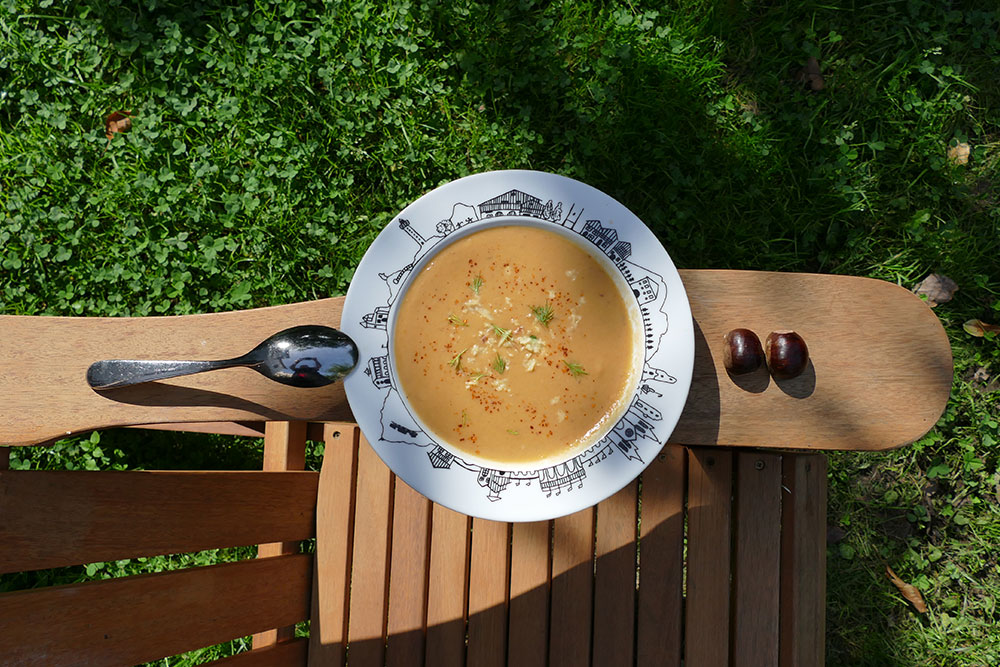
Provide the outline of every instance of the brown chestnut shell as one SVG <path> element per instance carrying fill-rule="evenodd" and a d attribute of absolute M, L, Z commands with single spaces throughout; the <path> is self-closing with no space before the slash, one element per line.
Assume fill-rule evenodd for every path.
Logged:
<path fill-rule="evenodd" d="M 801 374 L 807 368 L 809 357 L 808 348 L 803 338 L 797 333 L 793 331 L 775 331 L 770 333 L 765 340 L 764 349 L 766 359 L 769 370 L 776 379 L 783 380 L 791 379 Z"/>
<path fill-rule="evenodd" d="M 764 361 L 764 353 L 759 338 L 753 331 L 743 328 L 738 328 L 727 333 L 724 339 L 723 358 L 724 365 L 728 372 L 734 375 L 741 375 L 753 372 L 759 368 Z"/>

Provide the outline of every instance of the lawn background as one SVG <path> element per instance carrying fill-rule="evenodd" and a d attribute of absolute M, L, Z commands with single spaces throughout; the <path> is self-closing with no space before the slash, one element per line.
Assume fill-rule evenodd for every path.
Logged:
<path fill-rule="evenodd" d="M 1000 154 L 1000 16 L 995 2 L 595 2 L 160 2 L 0 0 L 0 314 L 136 316 L 224 311 L 343 295 L 363 252 L 399 209 L 441 183 L 492 169 L 525 168 L 556 172 L 587 182 L 622 201 L 654 230 L 680 267 L 824 272 L 870 276 L 912 287 L 930 272 L 946 273 L 961 286 L 953 301 L 935 308 L 952 340 L 956 369 L 952 398 L 939 424 L 916 444 L 892 453 L 830 455 L 827 657 L 830 665 L 983 665 L 1000 663 L 997 598 L 1000 593 L 1000 477 L 997 382 L 973 378 L 1000 374 L 997 338 L 972 338 L 961 327 L 968 318 L 1000 323 L 1000 211 L 996 169 Z M 13 452 L 13 468 L 235 468 L 259 465 L 260 443 L 234 438 L 107 432 Z M 246 551 L 229 550 L 0 577 L 1 590 L 243 557 Z M 916 615 L 884 576 L 885 564 L 922 590 L 931 611 Z M 106 139 L 104 118 L 115 110 L 132 112 L 131 130 Z M 818 59 L 824 86 L 814 91 L 799 75 L 810 57 Z M 178 660 L 190 664 L 244 647 L 240 641 Z M 948 147 L 970 146 L 967 164 L 948 160 Z"/>

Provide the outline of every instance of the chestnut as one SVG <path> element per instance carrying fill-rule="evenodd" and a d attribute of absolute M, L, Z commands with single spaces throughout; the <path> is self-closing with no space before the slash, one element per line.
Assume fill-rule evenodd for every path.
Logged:
<path fill-rule="evenodd" d="M 759 368 L 764 360 L 764 353 L 758 337 L 753 331 L 743 328 L 738 328 L 727 333 L 724 340 L 723 357 L 723 363 L 728 372 L 734 375 L 741 375 L 753 372 Z"/>
<path fill-rule="evenodd" d="M 796 377 L 804 371 L 808 363 L 809 355 L 807 345 L 801 336 L 793 331 L 773 331 L 767 336 L 764 347 L 767 364 L 771 373 L 776 379 L 783 380 Z"/>

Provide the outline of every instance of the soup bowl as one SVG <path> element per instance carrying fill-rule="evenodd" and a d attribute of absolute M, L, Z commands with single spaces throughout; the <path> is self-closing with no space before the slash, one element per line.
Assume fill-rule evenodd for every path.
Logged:
<path fill-rule="evenodd" d="M 346 394 L 364 436 L 397 477 L 430 499 L 464 514 L 502 521 L 536 521 L 568 514 L 600 502 L 632 481 L 659 452 L 675 426 L 688 395 L 694 359 L 693 326 L 684 287 L 669 256 L 654 234 L 628 209 L 600 191 L 572 179 L 547 173 L 520 170 L 483 173 L 457 180 L 433 190 L 402 210 L 374 241 L 357 268 L 344 305 L 341 329 L 358 344 L 360 366 L 345 379 Z M 402 382 L 397 336 L 412 336 L 400 320 L 401 305 L 414 296 L 413 281 L 450 247 L 479 232 L 500 228 L 549 231 L 587 253 L 610 277 L 628 313 L 627 340 L 607 341 L 607 345 L 629 345 L 629 367 L 616 404 L 603 423 L 574 445 L 536 458 L 522 456 L 515 461 L 475 452 L 442 429 L 435 430 L 413 405 L 436 402 L 419 393 L 440 391 L 415 381 Z M 453 278 L 465 284 L 466 275 Z"/>

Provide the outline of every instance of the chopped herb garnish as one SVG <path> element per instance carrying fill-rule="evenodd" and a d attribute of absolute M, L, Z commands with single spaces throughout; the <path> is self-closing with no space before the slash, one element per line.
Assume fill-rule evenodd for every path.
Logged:
<path fill-rule="evenodd" d="M 498 336 L 499 340 L 499 345 L 503 345 L 511 336 L 511 332 L 509 329 L 505 329 L 491 323 L 491 327 L 494 334 Z"/>
<path fill-rule="evenodd" d="M 481 275 L 477 275 L 477 276 L 473 278 L 472 282 L 471 287 L 474 293 L 478 295 L 480 291 L 480 289 L 484 283 L 484 281 Z"/>
<path fill-rule="evenodd" d="M 499 374 L 503 374 L 507 367 L 507 363 L 498 353 L 492 364 L 493 369 Z"/>
<path fill-rule="evenodd" d="M 574 377 L 578 377 L 583 375 L 587 375 L 587 373 L 583 367 L 579 364 L 573 362 L 569 362 L 564 360 L 563 362 Z"/>
<path fill-rule="evenodd" d="M 478 383 L 479 380 L 486 376 L 486 374 L 484 373 L 474 373 L 470 375 L 471 379 L 469 382 L 473 384 Z"/>
<path fill-rule="evenodd" d="M 462 370 L 461 369 L 461 358 L 464 353 L 468 348 L 465 348 L 457 354 L 447 363 L 458 371 Z"/>
<path fill-rule="evenodd" d="M 458 326 L 468 326 L 467 321 L 463 320 L 459 317 L 453 314 L 449 314 L 448 319 L 451 324 Z"/>
<path fill-rule="evenodd" d="M 545 305 L 539 306 L 533 306 L 531 309 L 538 322 L 547 327 L 549 323 L 553 318 L 554 314 L 550 304 L 546 303 Z"/>
<path fill-rule="evenodd" d="M 519 433 L 517 430 L 511 429 L 507 429 L 507 432 L 512 435 L 519 435 Z"/>
<path fill-rule="evenodd" d="M 463 409 L 461 414 L 462 420 L 462 424 L 463 426 L 468 425 L 468 418 L 467 411 Z"/>

